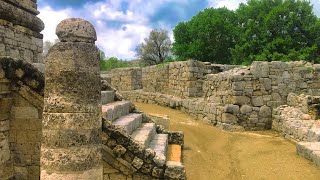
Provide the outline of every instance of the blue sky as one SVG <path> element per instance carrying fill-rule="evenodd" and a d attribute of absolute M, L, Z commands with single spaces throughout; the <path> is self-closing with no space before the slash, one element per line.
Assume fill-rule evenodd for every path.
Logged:
<path fill-rule="evenodd" d="M 43 32 L 45 41 L 48 40 L 52 41 L 57 38 L 55 34 L 55 29 L 58 23 L 65 18 L 74 17 L 79 17 L 90 21 L 95 26 L 98 37 L 97 46 L 109 57 L 114 56 L 123 59 L 131 60 L 135 58 L 135 47 L 145 39 L 153 28 L 163 28 L 169 30 L 171 39 L 173 40 L 172 30 L 178 22 L 191 20 L 189 19 L 202 10 L 209 7 L 226 7 L 233 10 L 236 9 L 241 2 L 246 2 L 246 0 L 38 0 L 38 9 L 40 13 L 39 17 L 44 21 L 46 27 Z M 320 17 L 320 0 L 310 0 L 314 6 L 314 10 L 318 17 Z"/>

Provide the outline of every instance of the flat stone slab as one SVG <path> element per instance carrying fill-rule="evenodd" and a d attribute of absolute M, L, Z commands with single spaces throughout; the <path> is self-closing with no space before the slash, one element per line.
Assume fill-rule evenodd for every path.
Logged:
<path fill-rule="evenodd" d="M 320 142 L 301 142 L 296 145 L 296 150 L 299 155 L 313 162 L 318 166 L 320 166 Z"/>
<path fill-rule="evenodd" d="M 166 156 L 168 147 L 168 134 L 156 134 L 152 140 L 149 146 L 149 148 L 153 149 L 156 153 L 156 158 L 155 156 L 154 160 L 157 164 L 161 166 L 165 164 L 166 160 Z"/>
<path fill-rule="evenodd" d="M 122 127 L 128 133 L 126 134 L 131 134 L 134 130 L 140 126 L 142 122 L 142 114 L 132 113 L 129 114 L 124 116 L 123 116 L 114 121 L 113 124 L 114 125 Z"/>
<path fill-rule="evenodd" d="M 110 121 L 113 121 L 121 117 L 122 116 L 129 114 L 130 109 L 130 105 L 131 105 L 130 101 L 114 101 L 116 102 L 109 103 L 105 105 L 102 105 L 102 117 L 103 117 Z"/>
<path fill-rule="evenodd" d="M 114 101 L 115 93 L 114 91 L 101 91 L 101 102 L 102 104 L 106 104 L 110 103 Z"/>
<path fill-rule="evenodd" d="M 154 136 L 155 136 L 156 132 L 156 127 L 154 123 L 143 123 L 140 127 L 135 130 L 131 135 L 131 137 L 137 141 L 142 144 L 146 147 L 149 147 L 149 145 Z"/>

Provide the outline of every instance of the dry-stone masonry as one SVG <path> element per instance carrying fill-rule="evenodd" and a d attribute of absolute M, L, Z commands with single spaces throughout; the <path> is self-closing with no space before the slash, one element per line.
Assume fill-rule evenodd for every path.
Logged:
<path fill-rule="evenodd" d="M 13 58 L 17 58 L 23 60 L 33 63 L 41 63 L 42 59 L 43 35 L 39 33 L 44 29 L 44 24 L 36 15 L 40 14 L 37 10 L 37 0 L 1 0 L 0 3 L 0 56 L 9 56 Z"/>
<path fill-rule="evenodd" d="M 45 76 L 46 80 L 44 99 L 43 125 L 41 151 L 41 179 L 103 179 L 103 172 L 100 135 L 102 130 L 101 117 L 100 73 L 99 60 L 99 51 L 95 45 L 96 35 L 94 27 L 87 21 L 75 18 L 71 18 L 63 21 L 57 26 L 56 33 L 61 41 L 51 48 L 47 57 Z"/>
<path fill-rule="evenodd" d="M 150 66 L 142 69 L 142 74 L 148 74 L 148 76 L 144 75 L 143 77 L 142 75 L 142 82 L 143 86 L 142 87 L 144 91 L 149 92 L 158 92 L 164 94 L 170 93 L 169 92 L 169 64 L 164 64 L 166 65 Z M 112 80 L 113 82 L 113 77 Z"/>
<path fill-rule="evenodd" d="M 130 91 L 121 92 L 123 94 L 133 100 L 160 104 L 180 109 L 200 119 L 203 119 L 218 126 L 228 130 L 257 130 L 270 129 L 272 122 L 272 112 L 274 108 L 287 103 L 287 97 L 289 92 L 304 93 L 312 95 L 316 95 L 320 94 L 320 83 L 319 76 L 320 66 L 302 61 L 291 62 L 287 63 L 283 62 L 255 62 L 250 66 L 232 66 L 212 65 L 208 63 L 193 61 L 188 61 L 184 62 L 174 62 L 167 65 L 142 68 L 142 90 Z M 169 73 L 160 80 L 159 74 Z M 117 76 L 116 71 L 112 76 Z M 124 86 L 124 81 L 121 86 Z"/>
<path fill-rule="evenodd" d="M 141 78 L 142 73 L 141 72 L 141 68 L 126 68 L 122 69 L 116 69 L 111 71 L 112 78 L 111 85 L 116 88 L 123 91 L 133 90 L 140 89 L 142 88 L 141 81 L 142 76 Z"/>
<path fill-rule="evenodd" d="M 320 96 L 315 96 L 302 94 L 298 95 L 293 93 L 289 93 L 287 100 L 287 105 L 283 105 L 276 108 L 273 112 L 273 128 L 286 138 L 297 142 L 296 150 L 298 154 L 320 166 L 320 123 L 319 118 Z"/>

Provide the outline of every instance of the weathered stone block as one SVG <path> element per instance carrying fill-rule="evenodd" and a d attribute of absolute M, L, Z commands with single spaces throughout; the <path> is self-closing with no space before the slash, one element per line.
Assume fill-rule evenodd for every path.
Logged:
<path fill-rule="evenodd" d="M 238 118 L 235 116 L 231 114 L 227 113 L 223 113 L 222 116 L 222 122 L 227 123 L 231 123 L 229 124 L 233 123 L 237 123 Z"/>
<path fill-rule="evenodd" d="M 12 117 L 16 119 L 38 119 L 39 117 L 39 113 L 37 108 L 33 107 L 12 107 Z"/>
<path fill-rule="evenodd" d="M 27 180 L 28 178 L 28 169 L 29 168 L 25 167 L 14 166 L 15 176 L 14 175 L 15 179 Z"/>
<path fill-rule="evenodd" d="M 261 96 L 256 96 L 258 97 L 253 97 L 252 100 L 252 105 L 255 106 L 260 107 L 258 106 L 263 106 L 264 104 L 263 97 Z"/>
<path fill-rule="evenodd" d="M 251 66 L 252 67 L 251 70 L 252 73 L 254 78 L 264 78 L 268 77 L 269 73 L 269 64 L 268 62 L 254 61 Z"/>
<path fill-rule="evenodd" d="M 247 114 L 251 112 L 252 112 L 252 107 L 248 105 L 243 105 L 242 107 L 241 105 L 240 112 L 243 114 Z"/>
<path fill-rule="evenodd" d="M 232 85 L 232 89 L 236 91 L 242 91 L 244 89 L 245 83 L 244 81 L 239 81 L 237 82 L 233 82 Z"/>
<path fill-rule="evenodd" d="M 251 99 L 249 97 L 245 96 L 232 96 L 230 99 L 230 103 L 233 104 L 238 105 L 242 106 L 240 105 L 250 104 Z"/>
<path fill-rule="evenodd" d="M 97 113 L 43 113 L 43 121 L 42 126 L 43 124 L 43 129 L 52 129 L 50 130 L 57 129 L 65 129 L 74 130 L 86 128 L 87 129 L 96 129 L 101 128 L 102 124 L 102 122 L 100 121 L 96 121 L 96 117 L 100 116 L 100 112 L 95 112 Z"/>
<path fill-rule="evenodd" d="M 259 115 L 259 116 L 264 118 L 265 117 L 271 117 L 271 108 L 267 106 L 263 106 L 260 108 Z"/>
<path fill-rule="evenodd" d="M 235 115 L 238 114 L 239 110 L 239 106 L 238 105 L 228 104 L 229 105 L 225 105 L 224 110 L 226 113 L 230 113 Z"/>
<path fill-rule="evenodd" d="M 84 171 L 98 166 L 101 162 L 102 157 L 101 156 L 101 148 L 97 147 L 86 147 L 88 148 L 82 147 L 76 147 L 65 149 L 67 148 L 50 149 L 43 146 L 41 148 L 42 155 L 41 158 L 41 166 L 43 169 L 47 169 L 51 171 Z"/>

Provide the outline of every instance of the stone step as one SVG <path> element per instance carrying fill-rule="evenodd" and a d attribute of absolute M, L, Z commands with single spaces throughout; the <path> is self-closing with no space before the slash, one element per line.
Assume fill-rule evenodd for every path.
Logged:
<path fill-rule="evenodd" d="M 102 105 L 102 117 L 109 121 L 113 121 L 121 117 L 122 116 L 129 114 L 130 109 L 130 105 L 131 105 L 130 101 L 114 101 L 116 102 L 109 103 L 105 105 Z"/>
<path fill-rule="evenodd" d="M 142 144 L 146 147 L 149 147 L 149 145 L 154 136 L 155 136 L 156 132 L 156 127 L 155 123 L 144 123 L 134 131 L 130 136 L 138 142 Z"/>
<path fill-rule="evenodd" d="M 299 142 L 296 146 L 296 150 L 299 155 L 311 161 L 317 165 L 318 166 L 320 166 L 320 142 Z"/>
<path fill-rule="evenodd" d="M 110 103 L 114 101 L 115 93 L 114 91 L 101 91 L 101 102 L 102 104 L 106 104 Z"/>
<path fill-rule="evenodd" d="M 309 129 L 307 136 L 307 141 L 310 142 L 319 142 L 320 140 L 320 128 L 313 128 Z"/>
<path fill-rule="evenodd" d="M 156 153 L 156 162 L 159 166 L 163 166 L 165 164 L 166 160 L 167 151 L 168 147 L 168 134 L 156 134 L 152 140 L 149 146 L 149 148 L 153 149 Z"/>
<path fill-rule="evenodd" d="M 131 134 L 134 130 L 140 126 L 142 122 L 142 114 L 132 113 L 129 114 L 124 116 L 123 116 L 119 118 L 113 122 L 113 125 L 119 126 L 123 128 L 124 128 L 127 133 L 127 134 Z"/>

